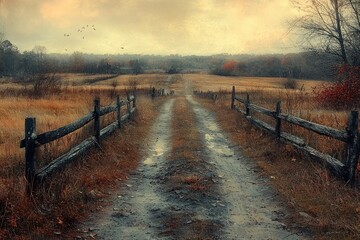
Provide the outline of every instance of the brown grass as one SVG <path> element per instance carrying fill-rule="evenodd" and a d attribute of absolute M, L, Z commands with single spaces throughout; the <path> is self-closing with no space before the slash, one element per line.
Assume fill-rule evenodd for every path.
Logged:
<path fill-rule="evenodd" d="M 354 239 L 360 237 L 360 226 L 359 201 L 360 195 L 358 190 L 345 186 L 345 182 L 335 179 L 324 167 L 300 152 L 285 144 L 278 144 L 274 137 L 249 124 L 245 118 L 240 114 L 230 110 L 230 101 L 229 96 L 215 103 L 209 100 L 200 100 L 206 107 L 214 111 L 221 126 L 229 135 L 233 141 L 239 144 L 246 156 L 253 159 L 264 172 L 288 202 L 289 206 L 294 211 L 289 220 L 289 224 L 296 222 L 313 230 L 317 239 Z M 323 109 L 319 111 L 312 100 L 312 96 L 298 91 L 283 90 L 276 92 L 266 89 L 263 91 L 259 90 L 251 92 L 252 100 L 256 104 L 274 109 L 276 101 L 281 97 L 285 103 L 284 111 L 288 112 L 312 121 L 326 125 L 343 129 L 346 124 L 346 112 L 336 112 Z M 314 134 L 296 127 L 284 126 L 286 130 L 302 137 L 311 145 L 322 151 L 327 152 L 341 159 L 344 155 L 344 146 L 338 142 Z M 308 213 L 308 217 L 301 216 L 302 212 Z"/>
<path fill-rule="evenodd" d="M 167 170 L 169 174 L 165 180 L 169 192 L 176 195 L 176 191 L 183 193 L 181 203 L 185 204 L 182 211 L 177 213 L 173 211 L 164 217 L 164 224 L 167 229 L 162 235 L 167 236 L 171 235 L 181 239 L 217 239 L 221 226 L 211 220 L 205 220 L 198 216 L 196 208 L 200 199 L 204 208 L 210 200 L 214 201 L 212 194 L 218 191 L 217 186 L 211 181 L 210 177 L 204 176 L 210 171 L 206 166 L 206 162 L 204 158 L 201 154 L 203 147 L 201 138 L 197 128 L 195 116 L 184 96 L 177 98 L 174 109 L 174 117 L 172 121 L 172 147 Z M 193 210 L 185 206 L 192 202 Z"/>
<path fill-rule="evenodd" d="M 62 232 L 58 237 L 68 237 L 63 233 L 88 214 L 97 209 L 99 204 L 98 200 L 109 195 L 112 187 L 127 177 L 128 172 L 136 167 L 141 156 L 141 145 L 143 140 L 147 135 L 157 112 L 157 108 L 164 100 L 156 99 L 152 101 L 146 96 L 139 96 L 138 105 L 139 110 L 135 118 L 120 131 L 106 139 L 102 144 L 100 149 L 94 149 L 47 182 L 31 200 L 25 195 L 24 166 L 23 160 L 25 151 L 19 149 L 19 143 L 23 136 L 24 120 L 26 116 L 32 116 L 37 118 L 37 133 L 52 130 L 69 123 L 90 112 L 93 108 L 93 98 L 100 95 L 102 107 L 113 102 L 113 91 L 100 89 L 88 89 L 81 87 L 64 89 L 59 95 L 48 95 L 39 99 L 28 98 L 24 88 L 11 84 L 4 90 L 0 91 L 0 120 L 1 124 L 0 129 L 0 174 L 0 239 L 36 239 L 53 237 L 55 232 Z M 42 166 L 67 150 L 92 132 L 92 126 L 90 123 L 84 130 L 80 130 L 55 142 L 40 148 L 38 154 L 38 167 Z M 102 121 L 107 122 L 114 121 L 116 116 L 105 117 Z M 123 96 L 124 92 L 119 92 Z"/>
<path fill-rule="evenodd" d="M 173 133 L 171 154 L 170 158 L 174 165 L 179 166 L 177 173 L 171 176 L 172 182 L 169 186 L 173 186 L 189 188 L 193 186 L 194 189 L 204 190 L 208 188 L 202 185 L 206 184 L 199 175 L 194 175 L 200 169 L 197 169 L 201 163 L 201 157 L 198 153 L 203 148 L 199 133 L 196 127 L 196 122 L 194 114 L 190 109 L 191 109 L 184 97 L 179 97 L 176 102 L 174 111 L 174 115 L 179 117 L 173 118 L 172 125 Z"/>
<path fill-rule="evenodd" d="M 258 90 L 266 90 L 277 91 L 283 89 L 287 79 L 285 78 L 259 77 L 249 77 L 221 76 L 202 74 L 185 74 L 184 77 L 190 81 L 192 86 L 194 90 L 211 91 L 226 91 L 230 92 L 232 87 L 235 86 L 239 91 Z M 303 88 L 307 92 L 311 92 L 313 88 L 322 84 L 327 83 L 323 81 L 309 80 L 297 80 L 298 82 L 299 88 Z"/>

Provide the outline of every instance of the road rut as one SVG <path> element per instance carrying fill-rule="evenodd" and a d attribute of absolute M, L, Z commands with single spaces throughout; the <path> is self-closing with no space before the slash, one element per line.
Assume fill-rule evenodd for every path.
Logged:
<path fill-rule="evenodd" d="M 147 153 L 140 166 L 121 187 L 119 196 L 110 200 L 111 205 L 95 216 L 81 227 L 95 229 L 97 239 L 201 239 L 205 236 L 211 239 L 307 239 L 306 233 L 292 231 L 282 222 L 287 214 L 286 208 L 282 207 L 281 199 L 265 177 L 261 177 L 256 166 L 253 162 L 242 155 L 240 149 L 229 140 L 218 125 L 213 113 L 203 108 L 189 93 L 189 87 L 184 78 L 184 92 L 167 101 L 160 110 L 160 114 L 154 124 L 147 146 Z M 186 111 L 193 113 L 198 139 L 201 147 L 190 148 L 185 151 L 192 151 L 197 163 L 188 167 L 187 159 L 174 161 L 170 159 L 172 148 L 172 142 L 174 131 L 171 127 L 171 121 L 175 118 L 186 118 L 173 113 L 173 106 L 181 102 L 187 102 Z M 169 179 L 180 174 L 186 174 L 188 179 L 195 176 L 199 183 L 214 188 L 196 192 L 188 186 L 171 189 L 169 185 Z M 196 235 L 200 226 L 206 235 Z"/>

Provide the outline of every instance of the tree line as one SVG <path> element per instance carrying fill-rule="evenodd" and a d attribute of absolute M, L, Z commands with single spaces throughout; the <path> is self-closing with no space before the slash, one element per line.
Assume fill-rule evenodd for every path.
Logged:
<path fill-rule="evenodd" d="M 16 45 L 8 40 L 2 40 L 0 44 L 0 76 L 9 76 L 22 81 L 30 80 L 38 74 L 49 73 L 76 73 L 99 74 L 141 74 L 147 72 L 170 73 L 168 74 L 199 72 L 205 72 L 213 74 L 229 76 L 229 75 L 248 76 L 271 77 L 284 77 L 318 79 L 329 78 L 333 77 L 333 70 L 327 66 L 332 65 L 336 66 L 336 61 L 333 57 L 322 54 L 310 52 L 287 54 L 257 55 L 243 54 L 239 55 L 221 54 L 209 56 L 192 56 L 170 55 L 166 56 L 154 55 L 133 55 L 129 54 L 115 55 L 103 55 L 87 54 L 80 52 L 74 52 L 71 54 L 48 54 L 45 47 L 41 46 L 36 46 L 30 51 L 20 52 Z"/>

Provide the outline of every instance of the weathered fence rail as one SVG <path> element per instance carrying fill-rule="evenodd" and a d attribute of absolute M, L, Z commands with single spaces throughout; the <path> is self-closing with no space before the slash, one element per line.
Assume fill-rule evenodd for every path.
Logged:
<path fill-rule="evenodd" d="M 295 147 L 303 151 L 307 152 L 310 156 L 314 157 L 322 162 L 326 163 L 327 167 L 337 176 L 344 179 L 351 184 L 355 184 L 355 173 L 358 162 L 360 150 L 358 123 L 358 111 L 351 111 L 347 128 L 344 130 L 340 130 L 308 121 L 295 116 L 284 114 L 281 113 L 281 101 L 277 102 L 275 108 L 275 112 L 260 106 L 251 103 L 249 93 L 245 100 L 235 94 L 235 87 L 232 88 L 231 109 L 236 110 L 246 116 L 247 120 L 258 127 L 274 134 L 280 140 L 290 144 Z M 282 121 L 302 127 L 318 134 L 333 138 L 346 143 L 347 147 L 347 154 L 345 163 L 327 154 L 321 152 L 311 147 L 306 145 L 304 140 L 299 137 L 283 131 L 282 126 Z M 265 122 L 251 116 L 251 111 L 255 111 L 271 117 L 275 119 L 276 124 L 273 126 Z M 244 105 L 242 108 L 236 104 L 237 102 Z"/>
<path fill-rule="evenodd" d="M 216 92 L 208 91 L 193 91 L 193 94 L 200 97 L 204 98 L 213 99 L 211 100 L 216 101 L 218 97 L 218 94 Z"/>
<path fill-rule="evenodd" d="M 20 143 L 20 148 L 25 148 L 25 167 L 26 189 L 27 193 L 31 194 L 35 187 L 40 184 L 45 180 L 84 153 L 92 147 L 100 144 L 101 139 L 110 134 L 117 128 L 121 128 L 124 121 L 130 119 L 133 114 L 136 110 L 136 95 L 130 96 L 128 94 L 127 99 L 122 100 L 117 95 L 116 104 L 100 108 L 100 99 L 96 98 L 94 101 L 94 110 L 80 119 L 57 129 L 37 135 L 36 132 L 36 119 L 31 117 L 25 119 L 25 138 Z M 76 146 L 70 149 L 68 152 L 57 158 L 47 165 L 37 170 L 35 168 L 35 156 L 36 148 L 42 145 L 46 144 L 63 137 L 83 127 L 92 121 L 94 121 L 94 136 L 90 137 L 86 139 Z M 100 127 L 101 116 L 106 115 L 113 112 L 116 112 L 117 120 L 102 129 Z M 124 115 L 121 108 L 126 107 L 126 113 Z"/>

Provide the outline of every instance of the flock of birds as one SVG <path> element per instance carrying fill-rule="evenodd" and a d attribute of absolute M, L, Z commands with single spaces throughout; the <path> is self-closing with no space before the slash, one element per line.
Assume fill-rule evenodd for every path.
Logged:
<path fill-rule="evenodd" d="M 96 31 L 95 25 L 88 25 L 84 26 L 78 29 L 77 32 L 78 33 L 82 33 L 84 32 L 84 34 L 86 30 L 90 28 L 91 29 L 94 31 Z M 64 33 L 64 37 L 70 37 L 71 35 L 71 33 Z M 85 40 L 85 35 L 83 34 L 82 39 Z M 67 51 L 67 49 L 64 50 Z"/>
<path fill-rule="evenodd" d="M 94 25 L 90 25 L 82 26 L 80 29 L 79 27 L 75 33 L 81 34 L 82 35 L 82 39 L 85 40 L 85 35 L 86 37 L 85 32 L 88 31 L 96 31 L 95 25 L 93 24 Z M 64 35 L 63 36 L 67 38 L 71 37 L 71 33 L 64 33 Z M 122 51 L 124 48 L 125 47 L 121 47 Z M 69 50 L 65 48 L 65 51 L 67 51 Z"/>
<path fill-rule="evenodd" d="M 83 32 L 88 28 L 89 28 L 89 25 L 85 25 L 87 26 L 83 26 L 83 27 L 78 29 L 77 32 L 81 33 Z M 64 33 L 64 37 L 69 37 L 72 35 L 69 33 Z M 90 26 L 90 28 L 92 28 L 95 32 L 96 30 L 95 25 L 94 25 Z M 84 34 L 82 38 L 85 39 L 85 35 Z"/>

